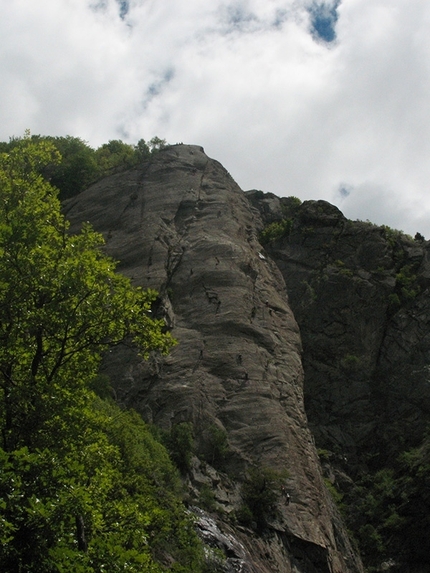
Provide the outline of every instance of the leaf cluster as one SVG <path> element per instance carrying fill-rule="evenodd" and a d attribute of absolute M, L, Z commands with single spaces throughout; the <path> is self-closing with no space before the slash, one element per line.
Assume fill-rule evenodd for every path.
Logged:
<path fill-rule="evenodd" d="M 156 292 L 132 287 L 129 280 L 115 272 L 116 263 L 102 253 L 103 237 L 86 224 L 78 235 L 70 235 L 55 191 L 38 172 L 39 168 L 59 157 L 52 143 L 23 140 L 22 145 L 0 155 L 0 379 L 4 399 L 0 406 L 0 426 L 4 449 L 17 448 L 31 440 L 34 444 L 43 445 L 37 439 L 44 435 L 43 414 L 51 405 L 51 401 L 66 404 L 77 389 L 96 374 L 102 352 L 110 345 L 117 344 L 129 337 L 137 343 L 145 357 L 152 349 L 166 352 L 173 343 L 170 333 L 162 333 L 162 323 L 151 318 L 151 305 L 156 297 Z"/>
<path fill-rule="evenodd" d="M 168 555 L 175 571 L 200 571 L 203 561 L 202 549 L 194 531 L 193 524 L 182 503 L 180 481 L 164 447 L 158 443 L 137 414 L 123 411 L 93 396 L 92 401 L 81 413 L 81 433 L 75 426 L 73 440 L 68 446 L 32 451 L 25 447 L 10 453 L 0 449 L 1 474 L 0 487 L 2 502 L 0 509 L 0 562 L 3 571 L 81 571 L 91 573 L 105 569 L 111 571 L 160 572 L 166 569 L 164 562 Z"/>
<path fill-rule="evenodd" d="M 358 542 L 365 564 L 371 571 L 378 570 L 382 562 L 392 559 L 397 563 L 395 571 L 403 571 L 407 567 L 416 567 L 426 571 L 430 565 L 427 544 L 430 527 L 430 440 L 427 435 L 420 447 L 405 452 L 398 457 L 391 467 L 386 467 L 362 476 L 352 489 L 343 495 L 342 504 L 347 524 Z"/>
<path fill-rule="evenodd" d="M 178 475 L 164 447 L 157 442 L 137 414 L 120 410 L 114 405 L 96 396 L 91 389 L 107 386 L 96 376 L 101 355 L 109 346 L 131 339 L 145 356 L 154 351 L 167 352 L 174 342 L 161 323 L 151 318 L 151 304 L 157 293 L 132 287 L 129 281 L 115 272 L 115 262 L 101 253 L 102 237 L 86 225 L 78 235 L 71 235 L 61 212 L 55 189 L 40 175 L 44 168 L 59 161 L 59 153 L 49 141 L 34 141 L 28 136 L 0 155 L 0 570 L 6 573 L 38 573 L 120 571 L 158 573 L 163 571 L 198 572 L 202 568 L 203 552 L 182 502 Z"/>
<path fill-rule="evenodd" d="M 206 459 L 212 466 L 218 469 L 224 469 L 225 463 L 231 452 L 228 442 L 227 432 L 223 429 L 212 423 L 207 430 L 207 437 L 206 444 L 207 450 Z"/>
<path fill-rule="evenodd" d="M 282 494 L 282 486 L 285 479 L 286 475 L 264 466 L 250 468 L 246 481 L 243 484 L 241 493 L 243 501 L 243 505 L 239 511 L 238 517 L 240 521 L 246 525 L 255 527 L 256 530 L 261 531 L 266 529 L 269 522 L 277 516 L 277 505 Z"/>
<path fill-rule="evenodd" d="M 194 431 L 192 423 L 188 422 L 179 422 L 181 423 L 174 424 L 169 432 L 165 432 L 162 437 L 164 443 L 167 448 L 172 459 L 182 474 L 186 474 L 190 470 L 192 457 L 195 451 L 194 436 Z"/>
<path fill-rule="evenodd" d="M 28 132 L 26 138 L 35 143 L 51 143 L 62 157 L 61 163 L 54 161 L 44 163 L 38 170 L 50 183 L 58 189 L 62 200 L 75 196 L 96 181 L 108 175 L 128 169 L 142 163 L 167 145 L 166 141 L 155 136 L 148 142 L 141 138 L 136 145 L 127 144 L 121 140 L 111 140 L 95 149 L 82 139 L 70 136 L 59 137 L 35 135 L 31 136 Z M 9 142 L 0 142 L 0 152 L 9 153 L 22 144 L 23 138 L 11 138 Z"/>
<path fill-rule="evenodd" d="M 264 229 L 260 234 L 260 241 L 262 245 L 272 243 L 284 237 L 288 236 L 291 231 L 293 219 L 283 219 L 280 221 L 276 221 L 268 225 Z"/>

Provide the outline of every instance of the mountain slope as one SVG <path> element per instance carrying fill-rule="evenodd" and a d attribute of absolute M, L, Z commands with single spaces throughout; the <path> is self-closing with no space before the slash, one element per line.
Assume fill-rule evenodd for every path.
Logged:
<path fill-rule="evenodd" d="M 366 565 L 379 568 L 382 562 L 391 563 L 390 571 L 422 572 L 430 567 L 428 547 L 430 501 L 427 494 L 430 476 L 428 459 L 430 411 L 429 365 L 430 361 L 430 243 L 419 234 L 413 239 L 398 231 L 366 222 L 347 220 L 337 208 L 323 201 L 307 201 L 298 206 L 291 198 L 280 199 L 272 195 L 254 191 L 246 195 L 262 219 L 261 227 L 266 249 L 284 275 L 292 309 L 300 327 L 303 344 L 305 403 L 310 425 L 318 445 L 323 451 L 326 475 L 344 496 L 343 501 L 348 524 L 359 541 Z"/>
<path fill-rule="evenodd" d="M 417 446 L 430 419 L 430 387 L 428 383 L 430 308 L 430 243 L 419 236 L 415 240 L 397 231 L 363 222 L 347 220 L 337 208 L 323 201 L 306 201 L 295 210 L 288 232 L 264 245 L 280 269 L 285 279 L 292 309 L 300 327 L 304 350 L 306 408 L 317 444 L 340 452 L 349 459 L 349 467 L 364 448 L 389 457 L 397 452 L 400 445 L 405 448 Z M 277 199 L 277 217 L 272 213 L 272 220 L 283 218 L 282 201 L 287 206 L 288 200 Z M 254 204 L 268 201 L 259 192 L 247 194 Z"/>
<path fill-rule="evenodd" d="M 361 562 L 352 550 L 338 513 L 324 485 L 319 462 L 304 410 L 301 342 L 298 327 L 288 303 L 284 280 L 276 265 L 264 254 L 258 238 L 261 219 L 225 169 L 196 146 L 177 145 L 167 148 L 137 168 L 102 180 L 65 204 L 65 212 L 74 229 L 87 220 L 106 237 L 106 251 L 120 262 L 119 270 L 132 278 L 135 284 L 157 289 L 160 295 L 156 311 L 179 342 L 168 358 L 153 357 L 145 364 L 130 347 L 120 347 L 106 358 L 104 370 L 110 377 L 119 401 L 136 409 L 148 421 L 168 431 L 184 422 L 192 424 L 196 441 L 197 455 L 189 472 L 191 496 L 209 484 L 213 492 L 221 529 L 235 535 L 243 546 L 242 571 L 290 573 L 320 572 L 337 573 L 362 571 Z M 291 498 L 290 504 L 283 496 L 278 499 L 277 513 L 269 516 L 265 533 L 232 525 L 242 502 L 240 485 L 253 466 L 262 472 L 268 467 L 284 476 L 283 483 Z M 215 428 L 227 436 L 228 452 L 221 471 L 210 468 L 210 442 Z"/>

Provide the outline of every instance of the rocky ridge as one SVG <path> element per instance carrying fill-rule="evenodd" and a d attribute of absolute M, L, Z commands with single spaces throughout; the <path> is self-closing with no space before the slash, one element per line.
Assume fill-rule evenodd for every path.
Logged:
<path fill-rule="evenodd" d="M 261 226 L 290 218 L 288 231 L 268 241 L 265 248 L 284 276 L 291 306 L 299 325 L 304 349 L 305 391 L 306 411 L 318 445 L 337 453 L 340 459 L 348 459 L 348 471 L 353 471 L 355 465 L 363 464 L 365 455 L 377 454 L 388 459 L 402 448 L 415 447 L 420 443 L 430 419 L 430 391 L 428 366 L 430 357 L 430 243 L 418 234 L 415 239 L 385 226 L 377 226 L 367 222 L 347 220 L 335 206 L 323 201 L 307 201 L 291 210 L 291 200 L 249 191 L 248 197 L 263 219 Z"/>
<path fill-rule="evenodd" d="M 414 238 L 385 226 L 377 226 L 367 222 L 347 220 L 337 208 L 324 201 L 307 201 L 302 204 L 293 198 L 280 198 L 253 190 L 246 195 L 261 219 L 261 237 L 269 257 L 275 262 L 285 278 L 290 304 L 299 325 L 303 344 L 304 386 L 305 404 L 310 426 L 320 452 L 326 477 L 337 491 L 348 525 L 357 537 L 366 566 L 372 571 L 389 571 L 393 573 L 421 573 L 430 569 L 428 546 L 430 500 L 428 495 L 430 470 L 429 459 L 430 388 L 429 379 L 430 349 L 430 244 L 418 232 Z"/>
<path fill-rule="evenodd" d="M 289 304 L 284 279 L 276 264 L 263 249 L 258 239 L 262 223 L 261 216 L 222 166 L 205 155 L 201 147 L 178 145 L 167 148 L 139 167 L 104 179 L 65 204 L 65 212 L 75 230 L 86 220 L 105 236 L 107 252 L 120 262 L 119 270 L 131 278 L 136 285 L 155 288 L 160 294 L 156 311 L 179 342 L 168 357 L 154 357 L 145 363 L 127 346 L 119 347 L 106 358 L 104 372 L 109 375 L 119 401 L 136 409 L 145 420 L 167 430 L 182 422 L 192 423 L 196 440 L 196 455 L 189 473 L 190 493 L 196 495 L 204 483 L 213 490 L 219 531 L 225 536 L 232 535 L 243 550 L 229 556 L 231 570 L 288 573 L 341 573 L 362 571 L 361 561 L 354 552 L 334 504 L 324 485 L 321 468 L 304 409 L 302 351 L 298 326 Z M 240 503 L 240 485 L 250 467 L 269 468 L 285 474 L 285 486 L 291 497 L 291 502 L 281 499 L 264 535 L 247 528 L 237 526 L 232 518 Z M 210 466 L 207 449 L 212 427 L 227 435 L 229 453 L 221 472 Z"/>

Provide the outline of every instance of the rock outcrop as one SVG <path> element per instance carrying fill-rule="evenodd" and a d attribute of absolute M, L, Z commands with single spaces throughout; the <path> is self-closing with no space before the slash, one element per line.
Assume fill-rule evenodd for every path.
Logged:
<path fill-rule="evenodd" d="M 205 464 L 195 461 L 190 473 L 190 491 L 197 491 L 203 482 L 212 488 L 220 516 L 216 526 L 234 547 L 243 547 L 236 556 L 239 570 L 266 573 L 353 573 L 362 571 L 361 561 L 352 550 L 340 518 L 324 485 L 319 462 L 304 410 L 302 352 L 299 330 L 290 307 L 282 273 L 257 241 L 262 219 L 225 169 L 196 146 L 177 145 L 166 148 L 140 167 L 104 179 L 65 204 L 65 212 L 75 230 L 86 220 L 105 236 L 107 252 L 120 262 L 119 270 L 131 278 L 136 285 L 154 288 L 160 293 L 156 311 L 179 343 L 165 359 L 155 356 L 143 363 L 133 348 L 122 346 L 106 357 L 103 371 L 109 375 L 119 401 L 138 410 L 145 420 L 167 430 L 182 422 L 193 423 L 198 458 L 207 460 Z M 281 499 L 264 535 L 258 535 L 250 529 L 231 525 L 231 518 L 240 503 L 240 484 L 250 467 L 269 468 L 285 475 L 285 485 L 292 502 Z M 229 454 L 221 473 L 209 467 L 208 445 L 213 427 L 227 435 Z M 312 304 L 312 295 L 292 290 L 294 301 L 307 296 Z M 357 287 L 368 297 L 365 277 Z M 336 333 L 337 323 L 330 320 L 331 327 Z M 332 229 L 336 215 L 326 227 Z M 381 284 L 390 280 L 384 275 Z M 364 417 L 363 426 L 371 422 Z"/>
<path fill-rule="evenodd" d="M 300 327 L 304 351 L 305 389 L 306 410 L 317 444 L 336 453 L 340 461 L 347 460 L 348 471 L 354 473 L 354 465 L 362 465 L 365 459 L 378 456 L 378 463 L 382 468 L 385 460 L 405 449 L 419 445 L 430 420 L 429 360 L 430 356 L 430 244 L 418 235 L 415 240 L 397 231 L 365 222 L 347 220 L 337 208 L 324 201 L 306 201 L 291 212 L 288 199 L 280 199 L 257 192 L 249 192 L 247 196 L 262 218 L 261 227 L 290 216 L 289 231 L 266 244 L 266 249 L 284 276 L 292 309 Z"/>

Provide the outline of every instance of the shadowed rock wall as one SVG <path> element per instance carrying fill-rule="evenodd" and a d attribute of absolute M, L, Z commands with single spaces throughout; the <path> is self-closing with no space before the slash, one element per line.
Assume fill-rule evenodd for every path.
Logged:
<path fill-rule="evenodd" d="M 324 201 L 306 201 L 294 212 L 288 233 L 266 245 L 266 249 L 284 276 L 292 309 L 300 327 L 304 351 L 305 389 L 306 409 L 312 430 L 319 446 L 337 452 L 340 461 L 348 459 L 348 463 L 342 465 L 350 471 L 376 456 L 380 467 L 399 452 L 420 444 L 430 419 L 430 392 L 429 375 L 430 353 L 430 244 L 419 236 L 414 240 L 398 231 L 364 222 L 347 220 L 337 208 Z M 288 200 L 259 192 L 248 192 L 247 197 L 262 218 L 261 227 L 288 216 Z"/>

